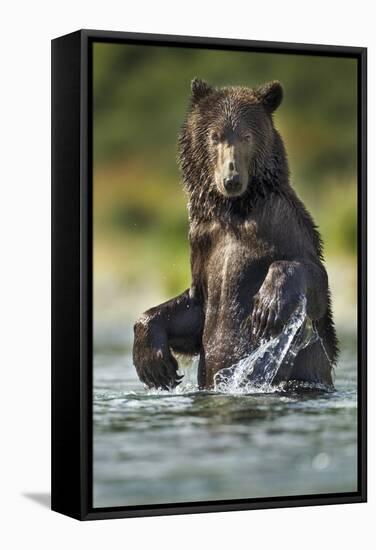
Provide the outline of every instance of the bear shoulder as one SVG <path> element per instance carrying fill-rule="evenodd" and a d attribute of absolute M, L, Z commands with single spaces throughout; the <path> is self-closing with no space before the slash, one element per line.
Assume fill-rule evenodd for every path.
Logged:
<path fill-rule="evenodd" d="M 316 256 L 322 259 L 322 242 L 320 234 L 316 225 L 311 215 L 293 189 L 289 185 L 283 192 L 271 193 L 267 198 L 264 203 L 262 211 L 262 218 L 263 224 L 269 228 L 275 238 L 292 244 L 295 243 L 299 252 L 305 255 Z"/>

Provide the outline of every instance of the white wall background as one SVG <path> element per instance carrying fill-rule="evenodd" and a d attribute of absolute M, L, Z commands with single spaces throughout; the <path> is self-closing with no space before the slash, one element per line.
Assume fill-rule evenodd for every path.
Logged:
<path fill-rule="evenodd" d="M 234 0 L 230 2 L 186 0 L 182 2 L 165 0 L 128 2 L 124 0 L 43 2 L 23 0 L 4 3 L 2 7 L 0 84 L 1 188 L 0 210 L 1 292 L 0 404 L 1 408 L 0 533 L 4 548 L 100 548 L 114 545 L 124 548 L 234 548 L 238 547 L 265 548 L 353 548 L 364 541 L 366 549 L 374 537 L 375 511 L 375 397 L 374 352 L 370 349 L 369 372 L 369 431 L 370 463 L 368 504 L 186 516 L 94 522 L 83 524 L 51 512 L 26 494 L 44 495 L 49 492 L 50 462 L 50 205 L 50 39 L 80 28 L 89 28 L 251 39 L 364 46 L 369 47 L 369 205 L 375 207 L 375 104 L 376 92 L 374 15 L 371 2 L 322 1 L 306 2 L 292 0 L 260 2 Z M 370 215 L 370 282 L 376 279 L 373 245 L 376 229 L 376 215 Z M 375 292 L 370 290 L 370 311 L 376 308 Z M 373 315 L 370 315 L 370 343 L 374 336 Z"/>

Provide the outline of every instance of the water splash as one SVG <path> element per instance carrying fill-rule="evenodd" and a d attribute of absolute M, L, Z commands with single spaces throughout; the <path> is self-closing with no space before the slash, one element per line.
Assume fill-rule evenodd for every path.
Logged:
<path fill-rule="evenodd" d="M 288 379 L 288 372 L 292 370 L 295 358 L 299 351 L 318 340 L 318 335 L 306 313 L 306 299 L 303 295 L 298 306 L 285 326 L 281 334 L 268 340 L 262 340 L 258 348 L 252 353 L 231 367 L 220 370 L 216 375 L 214 381 L 215 391 L 234 393 L 275 392 L 281 389 L 275 382 L 282 366 Z"/>

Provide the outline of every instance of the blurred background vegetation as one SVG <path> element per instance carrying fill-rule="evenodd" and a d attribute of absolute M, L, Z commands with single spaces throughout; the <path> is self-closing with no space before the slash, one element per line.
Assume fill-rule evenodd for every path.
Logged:
<path fill-rule="evenodd" d="M 198 76 L 217 86 L 234 85 L 254 86 L 269 80 L 281 80 L 286 97 L 275 116 L 275 122 L 285 142 L 290 165 L 292 184 L 313 215 L 323 236 L 326 261 L 334 297 L 334 308 L 337 324 L 354 328 L 356 300 L 357 91 L 357 73 L 356 60 L 343 58 L 143 46 L 96 43 L 94 49 L 94 309 L 96 338 L 132 340 L 131 322 L 144 310 L 183 291 L 190 283 L 188 228 L 185 196 L 181 185 L 176 160 L 176 140 L 186 111 L 192 77 Z"/>

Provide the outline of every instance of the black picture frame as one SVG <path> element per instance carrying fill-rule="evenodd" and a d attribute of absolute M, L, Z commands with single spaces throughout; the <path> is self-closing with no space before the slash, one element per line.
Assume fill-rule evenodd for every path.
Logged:
<path fill-rule="evenodd" d="M 367 48 L 178 36 L 90 30 L 81 30 L 52 40 L 52 510 L 80 520 L 85 520 L 271 508 L 366 502 L 367 494 L 367 298 L 366 144 L 367 140 Z M 358 335 L 358 491 L 353 493 L 247 499 L 209 502 L 194 502 L 107 508 L 93 508 L 92 501 L 92 429 L 92 361 L 93 357 L 92 310 L 93 273 L 92 232 L 92 43 L 102 41 L 133 44 L 249 51 L 253 52 L 286 53 L 355 58 L 358 64 Z"/>

